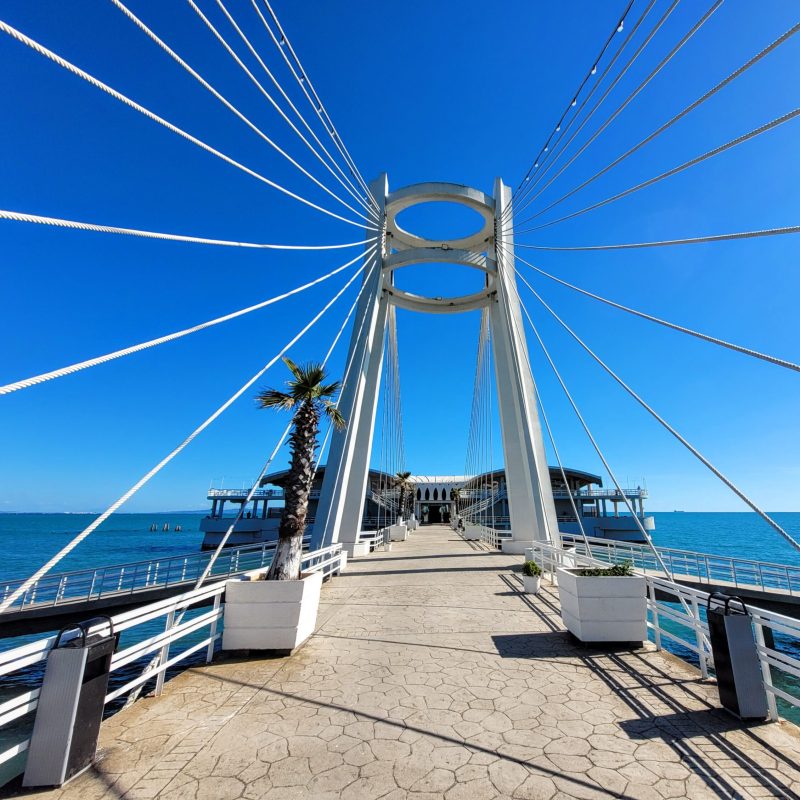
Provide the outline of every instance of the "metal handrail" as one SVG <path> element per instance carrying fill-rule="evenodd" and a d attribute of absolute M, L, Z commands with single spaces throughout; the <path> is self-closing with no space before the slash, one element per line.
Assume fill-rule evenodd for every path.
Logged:
<path fill-rule="evenodd" d="M 635 570 L 644 577 L 647 587 L 647 627 L 658 650 L 663 649 L 664 639 L 671 640 L 695 655 L 703 678 L 707 678 L 713 666 L 713 655 L 708 642 L 708 626 L 702 612 L 708 601 L 709 593 L 688 587 L 649 573 Z M 800 709 L 800 659 L 793 655 L 800 647 L 800 620 L 748 605 L 753 627 L 761 669 L 763 685 L 767 696 L 769 718 L 774 721 L 779 719 L 778 699 Z M 530 550 L 544 571 L 549 573 L 551 582 L 555 583 L 558 567 L 604 566 L 609 563 L 608 558 L 597 558 L 597 549 L 591 547 L 591 554 L 541 542 L 532 542 Z M 791 652 L 776 648 L 775 643 L 782 638 L 790 640 Z M 680 650 L 676 655 L 685 659 Z"/>
<path fill-rule="evenodd" d="M 161 694 L 166 671 L 192 654 L 205 650 L 206 663 L 211 662 L 216 643 L 222 636 L 220 625 L 224 619 L 224 607 L 221 602 L 226 589 L 225 583 L 216 582 L 167 599 L 112 616 L 113 630 L 123 632 L 165 618 L 164 630 L 132 644 L 114 653 L 111 664 L 111 675 L 127 666 L 156 653 L 161 653 L 156 662 L 151 661 L 143 671 L 131 680 L 108 691 L 104 701 L 106 705 L 124 695 L 134 693 L 141 685 L 156 678 L 155 695 Z M 0 677 L 45 661 L 57 637 L 49 636 L 4 652 L 0 652 Z M 35 711 L 39 704 L 40 687 L 26 690 L 0 704 L 0 729 Z M 341 568 L 341 543 L 303 554 L 301 561 L 305 572 L 322 572 L 323 576 L 338 574 Z M 31 738 L 24 738 L 0 752 L 0 766 L 28 750 Z M 212 609 L 174 625 L 175 616 L 202 602 L 212 602 Z M 203 637 L 199 642 L 190 640 L 180 653 L 170 653 L 171 645 L 197 633 Z M 244 574 L 253 577 L 264 571 L 260 568 Z M 25 768 L 20 764 L 19 772 Z"/>
<path fill-rule="evenodd" d="M 722 582 L 744 587 L 752 587 L 767 591 L 772 590 L 784 591 L 791 596 L 800 595 L 800 566 L 757 561 L 749 559 L 670 548 L 656 547 L 657 551 L 671 572 L 678 575 L 692 577 L 703 583 Z M 605 560 L 631 560 L 636 567 L 661 572 L 661 567 L 649 546 L 607 539 L 588 537 L 593 556 Z M 562 533 L 562 541 L 584 551 L 586 546 L 581 536 Z"/>
<path fill-rule="evenodd" d="M 49 575 L 34 583 L 5 613 L 32 607 L 50 607 L 115 595 L 133 594 L 138 591 L 192 583 L 202 574 L 212 556 L 212 550 L 178 555 L 147 561 L 140 561 Z M 271 558 L 276 545 L 274 541 L 224 549 L 220 554 L 209 577 L 215 580 L 264 566 Z M 1 596 L 8 597 L 25 580 L 15 580 L 3 584 Z M 306 546 L 311 538 L 305 537 L 303 541 Z"/>
<path fill-rule="evenodd" d="M 557 499 L 567 498 L 571 495 L 575 498 L 596 498 L 622 501 L 623 495 L 619 491 L 612 489 L 575 490 L 571 491 L 564 489 L 553 490 L 553 497 Z M 624 489 L 624 496 L 630 498 L 648 498 L 648 490 L 639 488 L 640 489 Z"/>

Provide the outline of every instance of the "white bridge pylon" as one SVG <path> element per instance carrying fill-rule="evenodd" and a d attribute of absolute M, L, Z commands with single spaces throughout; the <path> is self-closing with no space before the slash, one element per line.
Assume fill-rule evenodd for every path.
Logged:
<path fill-rule="evenodd" d="M 497 178 L 494 198 L 471 187 L 446 183 L 420 183 L 389 193 L 386 174 L 369 184 L 385 223 L 381 248 L 368 260 L 364 288 L 356 314 L 347 362 L 353 364 L 341 392 L 339 407 L 348 423 L 345 429 L 333 435 L 316 516 L 316 541 L 324 545 L 341 542 L 350 555 L 361 554 L 358 542 L 367 485 L 381 375 L 386 326 L 393 323 L 390 306 L 426 313 L 459 313 L 488 307 L 502 436 L 512 538 L 502 546 L 505 552 L 521 553 L 532 540 L 559 543 L 557 520 L 536 402 L 536 393 L 522 320 L 513 262 L 513 239 L 510 214 L 511 190 Z M 416 296 L 395 286 L 394 274 L 397 269 L 417 263 L 445 263 L 462 265 L 485 272 L 484 289 L 473 294 L 449 298 Z M 413 205 L 431 202 L 446 202 L 464 205 L 478 212 L 483 218 L 482 228 L 470 236 L 449 240 L 428 240 L 403 230 L 396 222 L 397 213 Z M 379 268 L 370 270 L 377 258 Z"/>

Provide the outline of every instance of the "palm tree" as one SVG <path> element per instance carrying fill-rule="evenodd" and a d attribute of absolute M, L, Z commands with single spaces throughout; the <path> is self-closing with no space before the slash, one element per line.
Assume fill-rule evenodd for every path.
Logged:
<path fill-rule="evenodd" d="M 287 391 L 264 389 L 256 397 L 259 408 L 274 408 L 293 411 L 292 430 L 289 441 L 291 457 L 289 473 L 284 488 L 285 506 L 279 529 L 279 537 L 276 552 L 267 576 L 267 580 L 297 580 L 300 576 L 302 540 L 305 529 L 309 495 L 314 475 L 314 462 L 321 416 L 326 416 L 336 428 L 344 427 L 345 421 L 332 399 L 338 392 L 341 385 L 337 382 L 326 383 L 327 378 L 323 365 L 312 363 L 299 366 L 288 358 L 283 358 L 293 377 L 286 383 Z"/>
<path fill-rule="evenodd" d="M 402 471 L 395 474 L 395 485 L 399 486 L 400 490 L 399 501 L 398 505 L 401 516 L 405 517 L 408 491 L 412 484 L 407 480 L 411 477 L 411 472 L 406 471 Z"/>

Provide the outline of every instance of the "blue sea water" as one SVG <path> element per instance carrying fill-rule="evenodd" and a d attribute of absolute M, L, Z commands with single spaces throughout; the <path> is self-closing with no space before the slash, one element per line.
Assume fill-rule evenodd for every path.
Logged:
<path fill-rule="evenodd" d="M 145 560 L 199 550 L 203 535 L 198 529 L 203 512 L 190 513 L 176 513 L 116 514 L 107 520 L 89 537 L 61 561 L 54 571 L 64 572 L 99 566 Z M 0 514 L 0 545 L 3 555 L 0 565 L 0 582 L 27 577 L 50 558 L 96 518 L 97 514 L 70 513 L 66 514 L 20 514 Z M 152 524 L 157 526 L 157 532 L 149 532 Z M 182 532 L 175 533 L 176 524 L 182 528 Z M 162 532 L 164 525 L 169 525 L 169 532 Z"/>
<path fill-rule="evenodd" d="M 198 527 L 204 512 L 160 512 L 162 513 L 116 514 L 66 557 L 55 570 L 59 572 L 195 552 L 199 549 L 202 537 Z M 657 512 L 654 539 L 659 546 L 767 561 L 800 565 L 800 553 L 755 514 L 728 512 Z M 98 516 L 94 514 L 21 514 L 0 514 L 0 546 L 4 555 L 0 562 L 0 581 L 27 577 Z M 774 513 L 775 519 L 791 534 L 800 541 L 800 512 Z M 182 527 L 180 534 L 174 531 L 176 524 Z M 169 532 L 161 531 L 165 524 L 169 526 Z M 158 531 L 149 532 L 154 523 Z"/>
<path fill-rule="evenodd" d="M 765 562 L 800 565 L 800 553 L 782 536 L 754 513 L 733 512 L 654 512 L 656 527 L 653 537 L 655 544 L 664 547 L 692 550 L 711 554 L 731 556 Z M 770 512 L 770 516 L 792 536 L 800 542 L 800 512 Z"/>

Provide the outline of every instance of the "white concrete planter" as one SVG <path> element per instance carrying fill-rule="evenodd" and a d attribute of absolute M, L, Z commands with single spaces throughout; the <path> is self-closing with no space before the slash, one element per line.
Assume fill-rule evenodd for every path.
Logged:
<path fill-rule="evenodd" d="M 369 542 L 363 541 L 365 542 L 342 542 L 342 552 L 349 558 L 356 558 L 369 555 L 370 549 Z"/>
<path fill-rule="evenodd" d="M 306 640 L 315 631 L 323 573 L 315 572 L 295 581 L 253 581 L 233 580 L 226 583 L 223 637 L 222 650 L 264 650 L 291 651 Z"/>
<path fill-rule="evenodd" d="M 529 576 L 523 574 L 522 578 L 523 580 L 523 592 L 530 594 L 536 594 L 539 592 L 541 585 L 541 576 Z"/>
<path fill-rule="evenodd" d="M 613 576 L 592 577 L 579 575 L 582 570 L 558 568 L 557 573 L 562 619 L 569 631 L 582 642 L 641 642 L 647 639 L 646 614 L 646 585 L 644 576 L 617 577 Z"/>
<path fill-rule="evenodd" d="M 464 528 L 464 539 L 472 541 L 480 540 L 480 526 L 476 525 L 473 523 L 465 523 Z"/>
<path fill-rule="evenodd" d="M 404 524 L 396 524 L 389 527 L 390 541 L 405 541 L 408 537 L 408 530 L 407 525 L 403 523 Z"/>

